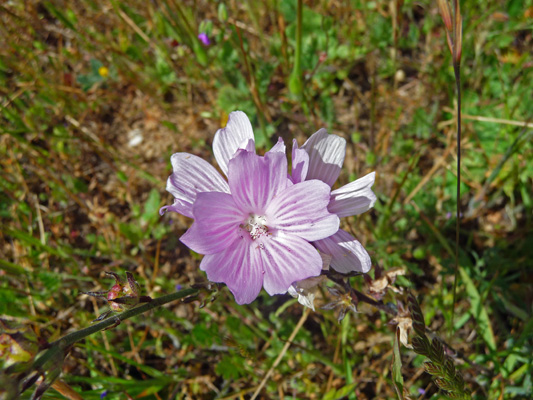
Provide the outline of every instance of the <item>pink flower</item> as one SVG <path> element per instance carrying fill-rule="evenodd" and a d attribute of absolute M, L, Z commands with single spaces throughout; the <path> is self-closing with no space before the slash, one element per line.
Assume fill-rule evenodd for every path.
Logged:
<path fill-rule="evenodd" d="M 309 180 L 319 180 L 331 187 L 339 176 L 345 158 L 346 140 L 336 135 L 329 135 L 325 129 L 320 129 L 307 140 L 302 147 L 298 148 L 297 142 L 293 139 L 292 160 L 292 182 L 297 183 Z M 312 242 L 321 252 L 331 256 L 330 266 L 340 273 L 348 273 L 354 271 L 366 273 L 371 267 L 370 257 L 359 241 L 346 231 L 339 229 L 333 236 Z M 363 177 L 332 191 L 328 209 L 332 213 L 336 214 L 339 218 L 362 214 L 374 206 L 376 197 L 371 188 L 375 180 L 375 171 Z"/>
<path fill-rule="evenodd" d="M 315 311 L 314 302 L 318 288 L 326 279 L 326 275 L 321 275 L 316 277 L 311 277 L 294 283 L 289 287 L 288 292 L 292 297 L 297 298 L 299 303 Z M 331 256 L 320 252 L 323 264 L 322 267 L 323 271 L 328 271 L 331 260 Z"/>
<path fill-rule="evenodd" d="M 228 178 L 227 183 L 213 166 L 196 156 L 186 153 L 177 153 L 172 156 L 173 173 L 168 179 L 167 190 L 175 196 L 174 205 L 162 207 L 161 212 L 174 211 L 195 219 L 194 223 L 180 240 L 193 250 L 204 255 L 200 267 L 211 281 L 225 283 L 232 292 L 238 304 L 250 303 L 256 298 L 263 286 L 270 295 L 285 293 L 293 282 L 320 275 L 323 259 L 310 242 L 316 242 L 334 235 L 339 230 L 339 217 L 326 209 L 331 202 L 330 187 L 316 178 L 294 183 L 288 176 L 284 142 L 280 140 L 264 157 L 255 154 L 252 126 L 243 112 L 232 112 L 226 127 L 216 132 L 213 144 L 214 155 L 222 171 Z"/>

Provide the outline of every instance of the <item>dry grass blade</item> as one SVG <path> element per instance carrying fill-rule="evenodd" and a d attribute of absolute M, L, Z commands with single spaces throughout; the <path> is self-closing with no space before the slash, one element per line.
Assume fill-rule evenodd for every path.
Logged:
<path fill-rule="evenodd" d="M 296 335 L 299 331 L 303 325 L 307 318 L 310 312 L 310 308 L 304 308 L 303 312 L 301 317 L 278 356 L 275 360 L 270 368 L 253 394 L 250 400 L 255 400 L 260 393 L 266 383 L 271 376 L 275 369 L 279 364 L 289 348 Z"/>

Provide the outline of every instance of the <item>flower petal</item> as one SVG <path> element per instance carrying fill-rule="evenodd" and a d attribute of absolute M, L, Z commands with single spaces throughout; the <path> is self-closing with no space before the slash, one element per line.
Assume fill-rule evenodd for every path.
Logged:
<path fill-rule="evenodd" d="M 227 183 L 221 176 L 214 167 L 204 160 L 194 155 L 187 153 L 176 153 L 171 156 L 171 161 L 173 168 L 173 174 L 167 179 L 167 191 L 174 195 L 176 202 L 171 206 L 163 207 L 162 211 L 176 211 L 188 217 L 192 217 L 192 207 L 198 193 L 215 191 L 229 193 L 229 187 Z"/>
<path fill-rule="evenodd" d="M 373 207 L 377 199 L 371 188 L 375 180 L 375 172 L 372 172 L 361 178 L 331 192 L 331 200 L 328 209 L 331 212 L 337 214 L 340 218 L 350 216 L 361 214 Z"/>
<path fill-rule="evenodd" d="M 326 183 L 330 186 L 334 184 L 338 177 L 344 161 L 346 149 L 346 142 L 344 138 L 336 135 L 328 135 L 326 129 L 320 129 L 307 140 L 302 147 L 309 153 L 309 165 L 306 180 L 318 179 Z"/>
<path fill-rule="evenodd" d="M 225 193 L 213 192 L 207 193 L 199 193 L 193 208 L 193 213 L 195 221 L 189 230 L 179 239 L 185 244 L 197 253 L 204 254 L 212 254 L 217 253 L 225 249 L 233 243 L 241 234 L 242 229 L 239 225 L 243 222 L 247 215 L 238 209 L 231 195 Z"/>
<path fill-rule="evenodd" d="M 305 180 L 308 172 L 309 162 L 309 155 L 306 150 L 302 148 L 298 148 L 296 139 L 293 139 L 292 156 L 291 176 L 293 183 L 297 183 L 301 182 Z"/>
<path fill-rule="evenodd" d="M 261 289 L 263 282 L 263 267 L 260 253 L 251 246 L 250 240 L 240 239 L 220 253 L 204 256 L 199 268 L 205 271 L 209 280 L 215 282 L 222 282 L 226 284 L 233 294 L 238 304 L 247 304 L 252 302 L 258 295 Z"/>
<path fill-rule="evenodd" d="M 258 213 L 262 214 L 272 198 L 285 189 L 289 183 L 287 176 L 287 161 L 285 153 L 277 152 L 267 152 L 264 157 L 259 156 L 255 154 L 241 149 L 234 158 L 229 161 L 229 184 L 233 198 L 240 209 L 247 213 Z"/>
<path fill-rule="evenodd" d="M 328 238 L 313 242 L 313 243 L 320 251 L 332 256 L 330 264 L 332 268 L 341 273 L 348 273 L 353 271 L 367 273 L 371 267 L 371 260 L 367 252 L 361 244 L 349 233 L 339 228 L 339 231 Z"/>
<path fill-rule="evenodd" d="M 311 309 L 315 312 L 314 301 L 316 296 L 315 291 L 306 291 L 302 289 L 296 289 L 293 284 L 288 288 L 288 292 L 292 297 L 297 298 L 298 302 L 302 305 Z"/>
<path fill-rule="evenodd" d="M 322 239 L 332 235 L 338 230 L 339 224 L 339 218 L 335 215 L 328 212 L 326 207 L 330 199 L 330 188 L 325 184 L 317 180 L 312 180 L 299 183 L 289 187 L 272 199 L 265 212 L 268 227 L 280 230 L 286 233 L 290 233 L 310 241 Z"/>
<path fill-rule="evenodd" d="M 243 141 L 239 147 L 239 149 L 243 149 L 249 152 L 255 153 L 255 143 L 254 139 L 245 139 L 245 141 Z"/>
<path fill-rule="evenodd" d="M 282 138 L 280 137 L 279 136 L 277 143 L 268 151 L 271 152 L 282 152 L 284 155 L 286 151 L 286 147 Z"/>
<path fill-rule="evenodd" d="M 190 211 L 190 206 L 186 206 L 179 200 L 175 199 L 173 204 L 171 205 L 164 206 L 160 208 L 159 213 L 162 217 L 166 212 L 175 212 L 180 214 L 185 215 L 184 213 L 189 213 Z"/>
<path fill-rule="evenodd" d="M 247 148 L 250 139 L 254 140 L 253 130 L 250 121 L 244 112 L 240 111 L 236 111 L 231 113 L 230 113 L 226 127 L 218 130 L 215 134 L 213 141 L 213 150 L 215 158 L 217 162 L 224 174 L 228 175 L 228 164 L 230 159 L 234 156 L 236 151 L 240 148 Z M 252 146 L 254 153 L 256 147 Z"/>
<path fill-rule="evenodd" d="M 266 291 L 271 295 L 285 293 L 294 282 L 305 279 L 312 276 L 318 276 L 322 268 L 322 260 L 316 249 L 306 241 L 296 236 L 281 234 L 275 237 L 271 237 L 262 241 L 263 246 L 257 249 L 262 258 L 264 273 L 264 280 L 263 285 Z"/>

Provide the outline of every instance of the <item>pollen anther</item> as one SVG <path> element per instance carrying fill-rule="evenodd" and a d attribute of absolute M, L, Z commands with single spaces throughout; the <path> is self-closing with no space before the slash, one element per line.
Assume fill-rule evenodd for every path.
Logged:
<path fill-rule="evenodd" d="M 253 214 L 250 214 L 246 222 L 243 224 L 245 228 L 249 233 L 253 241 L 264 235 L 268 235 L 268 228 L 266 225 L 266 217 Z"/>

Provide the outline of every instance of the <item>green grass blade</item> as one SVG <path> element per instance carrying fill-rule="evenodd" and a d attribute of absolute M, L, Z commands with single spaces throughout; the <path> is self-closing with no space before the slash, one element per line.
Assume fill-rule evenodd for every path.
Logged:
<path fill-rule="evenodd" d="M 400 331 L 399 326 L 396 330 L 396 333 L 394 337 L 393 347 L 392 364 L 391 368 L 394 387 L 399 400 L 403 400 L 404 384 L 403 377 L 401 371 L 402 364 L 399 344 L 400 342 Z"/>
<path fill-rule="evenodd" d="M 472 313 L 477 322 L 478 332 L 484 340 L 491 351 L 496 351 L 496 343 L 489 317 L 488 310 L 484 307 L 481 296 L 474 283 L 464 268 L 460 267 L 459 270 L 461 276 L 466 287 L 466 292 L 470 300 Z"/>

